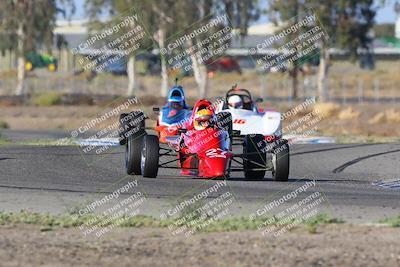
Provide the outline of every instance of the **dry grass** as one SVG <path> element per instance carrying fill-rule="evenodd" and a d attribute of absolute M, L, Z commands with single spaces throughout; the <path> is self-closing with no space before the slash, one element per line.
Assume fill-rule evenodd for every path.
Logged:
<path fill-rule="evenodd" d="M 317 133 L 315 135 L 328 136 L 351 135 L 356 136 L 396 137 L 400 136 L 400 110 L 397 104 L 349 105 L 342 105 L 328 103 L 324 104 L 318 104 L 314 107 L 310 106 L 307 113 L 313 110 L 324 114 L 321 120 L 315 123 Z M 100 105 L 86 106 L 88 105 L 76 106 L 48 106 L 44 107 L 20 106 L 1 107 L 0 118 L 9 128 L 22 130 L 25 129 L 41 129 L 45 130 L 52 129 L 60 129 L 71 130 L 79 127 L 110 110 L 111 106 L 115 106 L 124 101 L 119 99 L 114 104 L 109 106 Z M 140 100 L 137 106 L 129 107 L 129 110 L 141 108 L 152 120 L 156 119 L 152 111 L 152 105 L 155 98 L 143 99 L 139 98 Z M 290 105 L 278 102 L 269 101 L 271 102 L 261 103 L 259 107 L 276 109 L 283 113 L 293 108 L 295 104 Z M 97 125 L 98 130 L 102 129 L 117 122 L 118 116 L 115 116 Z M 295 116 L 291 116 L 283 121 L 284 126 L 289 125 L 293 122 L 305 116 L 304 112 L 300 112 Z M 147 120 L 146 125 L 150 126 L 154 124 L 154 121 Z M 164 102 L 157 102 L 158 105 Z"/>
<path fill-rule="evenodd" d="M 392 123 L 400 123 L 400 112 L 393 109 L 390 109 L 385 112 L 386 120 L 387 122 Z"/>
<path fill-rule="evenodd" d="M 393 109 L 390 109 L 383 112 L 383 111 L 376 114 L 367 122 L 370 124 L 389 123 L 399 123 L 400 121 L 400 112 L 397 111 Z"/>
<path fill-rule="evenodd" d="M 316 112 L 323 115 L 324 118 L 330 118 L 336 116 L 338 112 L 340 109 L 340 105 L 333 103 L 318 103 L 314 105 L 314 112 Z"/>
<path fill-rule="evenodd" d="M 360 112 L 356 110 L 355 110 L 351 107 L 349 107 L 339 112 L 338 117 L 341 120 L 355 120 L 359 118 L 360 114 Z"/>
<path fill-rule="evenodd" d="M 368 121 L 369 124 L 376 124 L 385 122 L 385 114 L 384 112 L 380 112 L 376 114 L 369 120 Z"/>
<path fill-rule="evenodd" d="M 340 61 L 334 61 L 329 71 L 329 96 L 334 97 L 357 97 L 360 92 L 358 87 L 363 86 L 363 97 L 400 97 L 398 86 L 400 79 L 398 72 L 400 68 L 400 61 L 378 61 L 374 71 L 361 70 L 357 64 Z M 67 73 L 59 72 L 49 75 L 46 70 L 42 73 L 34 71 L 26 81 L 31 92 L 43 92 L 49 90 L 55 90 L 65 93 L 76 92 L 80 93 L 113 94 L 121 95 L 126 94 L 127 76 L 116 76 L 109 73 L 103 73 L 95 76 L 85 73 L 77 76 L 73 76 Z M 249 89 L 255 96 L 276 97 L 287 98 L 290 91 L 291 82 L 288 73 L 258 73 L 254 70 L 245 70 L 242 75 L 235 73 L 217 73 L 213 78 L 209 79 L 209 88 L 208 93 L 209 97 L 221 96 L 236 83 L 241 87 Z M 136 95 L 140 97 L 147 95 L 160 96 L 161 79 L 158 75 L 148 76 L 137 76 L 137 82 Z M 0 72 L 0 79 L 5 82 L 0 87 L 1 94 L 11 93 L 15 85 L 15 75 L 11 72 Z M 184 87 L 189 98 L 198 98 L 198 87 L 193 77 L 181 77 L 180 82 Z M 303 97 L 304 77 L 299 74 L 299 95 Z M 307 95 L 314 93 L 316 88 L 307 87 Z M 169 85 L 173 86 L 175 77 L 170 74 Z M 376 85 L 380 88 L 379 96 L 375 90 Z M 310 78 L 315 81 L 315 76 Z"/>

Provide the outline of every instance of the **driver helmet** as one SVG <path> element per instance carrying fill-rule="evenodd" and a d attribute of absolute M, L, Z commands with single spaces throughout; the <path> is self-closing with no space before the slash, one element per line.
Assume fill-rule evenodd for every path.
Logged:
<path fill-rule="evenodd" d="M 235 109 L 242 109 L 243 107 L 243 101 L 241 97 L 237 95 L 232 95 L 234 96 L 230 96 L 228 100 L 228 104 L 230 108 Z"/>
<path fill-rule="evenodd" d="M 168 98 L 168 106 L 171 108 L 178 109 L 182 109 L 184 106 L 184 98 L 181 96 L 176 96 L 176 95 Z"/>
<path fill-rule="evenodd" d="M 206 108 L 199 110 L 195 113 L 194 120 L 194 126 L 195 130 L 203 130 L 210 126 L 211 126 L 213 119 L 213 113 L 209 108 Z"/>

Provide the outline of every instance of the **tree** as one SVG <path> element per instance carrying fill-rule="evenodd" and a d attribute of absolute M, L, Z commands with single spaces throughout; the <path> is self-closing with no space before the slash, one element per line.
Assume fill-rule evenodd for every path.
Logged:
<path fill-rule="evenodd" d="M 178 22 L 182 25 L 183 33 L 185 34 L 189 33 L 197 27 L 201 26 L 208 22 L 214 16 L 209 16 L 211 11 L 213 7 L 213 0 L 187 1 L 182 0 L 178 4 L 180 3 L 180 8 L 178 8 Z M 208 73 L 206 64 L 202 61 L 201 56 L 196 56 L 193 52 L 188 55 L 190 59 L 195 80 L 199 88 L 199 98 L 205 98 L 207 94 L 208 82 Z M 205 35 L 209 35 L 209 33 L 199 35 L 192 39 L 186 41 L 186 46 L 191 49 L 200 41 L 205 38 Z M 193 25 L 193 27 L 188 27 L 183 25 Z M 193 49 L 193 51 L 197 51 L 200 49 Z"/>
<path fill-rule="evenodd" d="M 302 12 L 307 13 L 314 13 L 318 18 L 316 25 L 321 27 L 329 38 L 319 38 L 320 60 L 318 75 L 318 97 L 319 101 L 323 102 L 327 100 L 328 92 L 327 84 L 328 72 L 328 68 L 330 61 L 329 49 L 333 47 L 346 50 L 349 54 L 352 62 L 358 57 L 360 49 L 370 50 L 372 40 L 370 34 L 370 30 L 373 26 L 375 14 L 374 0 L 328 0 L 324 1 L 310 0 L 298 0 L 296 5 L 292 5 L 292 7 L 287 7 L 294 11 L 298 10 L 297 14 Z M 272 0 L 268 3 L 272 6 L 277 5 L 284 1 Z M 284 12 L 280 9 L 276 9 L 278 15 Z"/>
<path fill-rule="evenodd" d="M 151 8 L 152 12 L 148 15 L 152 17 L 147 20 L 149 21 L 153 20 L 153 23 L 150 25 L 159 25 L 153 30 L 155 39 L 161 52 L 166 49 L 166 43 L 167 35 L 173 28 L 170 24 L 174 23 L 173 14 L 175 11 L 176 5 L 175 1 L 167 0 L 165 1 L 161 1 L 153 2 Z M 160 53 L 161 65 L 161 96 L 166 98 L 168 91 L 168 73 L 166 57 L 164 54 Z M 175 25 L 177 24 L 175 21 Z"/>
<path fill-rule="evenodd" d="M 138 1 L 132 0 L 133 1 L 117 0 L 86 0 L 85 5 L 86 10 L 89 17 L 89 30 L 95 33 L 103 31 L 119 23 L 118 19 L 120 15 L 130 10 L 130 6 L 133 4 L 137 4 Z M 122 64 L 126 64 L 126 68 L 128 80 L 126 95 L 131 96 L 135 94 L 136 78 L 135 59 L 136 53 L 128 53 L 124 58 L 117 54 L 112 54 L 105 57 L 101 64 L 107 65 L 116 58 Z M 91 48 L 95 49 L 99 49 L 102 47 L 106 47 L 105 49 L 111 50 L 115 47 L 110 43 L 120 36 L 132 30 L 136 26 L 133 22 L 122 28 L 116 32 L 92 45 Z M 98 18 L 105 13 L 111 16 L 105 21 Z M 122 49 L 118 49 L 120 53 L 123 53 Z M 85 62 L 86 65 L 89 62 Z"/>
<path fill-rule="evenodd" d="M 299 17 L 297 16 L 301 11 L 301 5 L 299 0 L 289 0 L 285 1 L 271 1 L 270 6 L 269 13 L 273 19 L 273 22 L 276 24 L 284 25 L 284 28 L 289 28 L 299 22 Z M 289 67 L 289 73 L 292 79 L 292 97 L 296 99 L 298 96 L 298 84 L 299 60 L 295 59 Z M 298 37 L 302 31 L 302 29 L 297 30 L 297 31 L 287 35 L 284 41 L 288 42 Z M 296 46 L 293 46 L 295 54 L 299 52 Z"/>
<path fill-rule="evenodd" d="M 41 45 L 45 45 L 48 49 L 52 46 L 53 40 L 53 28 L 55 27 L 56 15 L 60 10 L 55 0 L 39 0 L 35 1 L 27 0 L 8 0 L 0 2 L 0 31 L 2 35 L 8 37 L 0 40 L 0 43 L 6 43 L 13 39 L 17 44 L 15 48 L 6 44 L 6 47 L 13 49 L 17 55 L 17 85 L 15 91 L 17 95 L 25 94 L 25 57 L 29 52 L 33 52 Z M 59 1 L 60 5 L 67 2 L 72 5 L 71 0 Z"/>
<path fill-rule="evenodd" d="M 348 51 L 353 62 L 359 55 L 359 49 L 370 50 L 372 40 L 369 34 L 374 22 L 374 18 L 376 13 L 373 0 L 327 1 L 320 3 L 315 0 L 310 1 L 313 6 L 317 6 L 316 11 L 322 25 L 326 30 L 329 36 L 329 44 L 327 39 L 322 39 L 318 83 L 318 90 L 319 100 L 322 102 L 327 100 L 328 92 L 327 82 L 328 72 L 328 65 L 330 62 L 329 48 L 335 46 Z"/>
<path fill-rule="evenodd" d="M 140 14 L 140 20 L 143 27 L 145 27 L 149 37 L 141 42 L 142 50 L 148 48 L 149 50 L 153 49 L 153 37 L 161 51 L 164 47 L 165 48 L 167 36 L 169 32 L 175 30 L 171 28 L 171 23 L 173 22 L 172 15 L 174 11 L 175 1 L 170 0 L 156 1 L 124 0 L 86 0 L 86 9 L 92 20 L 96 20 L 97 17 L 106 11 L 115 18 L 126 13 L 128 10 L 132 10 L 132 8 Z M 135 79 L 135 54 L 130 54 L 127 64 L 128 84 L 127 94 L 130 95 L 134 93 Z M 162 79 L 161 84 L 161 96 L 166 96 L 168 89 L 168 80 L 167 63 L 164 55 L 161 54 L 161 75 Z M 97 20 L 97 29 L 99 25 L 104 26 L 104 23 L 100 23 Z"/>
<path fill-rule="evenodd" d="M 189 25 L 195 24 L 200 21 L 200 23 L 205 23 L 212 19 L 217 15 L 223 13 L 227 13 L 232 20 L 235 27 L 239 29 L 240 35 L 243 38 L 247 33 L 247 28 L 250 22 L 256 19 L 259 13 L 256 12 L 258 0 L 191 0 L 174 0 L 152 1 L 126 0 L 86 0 L 87 9 L 92 18 L 104 13 L 108 8 L 111 14 L 121 14 L 133 7 L 140 12 L 141 20 L 149 33 L 153 38 L 161 52 L 165 51 L 169 42 L 175 37 L 190 29 Z M 192 54 L 187 56 L 191 59 L 194 76 L 200 90 L 200 96 L 205 97 L 207 93 L 208 77 L 206 64 Z M 168 88 L 168 72 L 167 59 L 171 54 L 160 53 L 161 67 L 161 96 L 166 96 Z M 205 36 L 201 36 L 186 43 L 187 47 L 192 47 Z M 128 76 L 129 78 L 133 64 L 128 61 Z M 181 47 L 176 49 L 182 51 L 185 47 Z"/>
<path fill-rule="evenodd" d="M 255 20 L 259 17 L 258 0 L 224 0 L 220 1 L 216 0 L 181 0 L 177 2 L 178 7 L 176 16 L 181 25 L 193 25 L 193 27 L 186 27 L 186 33 L 189 33 L 194 27 L 198 27 L 206 24 L 217 17 L 222 15 L 226 15 L 233 28 L 238 30 L 242 42 L 247 33 L 247 29 L 251 21 Z M 219 54 L 208 61 L 205 61 L 191 53 L 190 55 L 194 77 L 199 88 L 199 97 L 204 99 L 207 95 L 208 85 L 208 76 L 207 63 L 211 62 L 223 55 Z M 221 29 L 222 25 L 209 29 L 207 33 L 198 35 L 194 38 L 187 41 L 187 46 L 191 49 L 203 40 L 210 36 L 215 32 Z"/>
<path fill-rule="evenodd" d="M 248 32 L 248 28 L 251 22 L 256 21 L 260 18 L 261 13 L 261 9 L 259 7 L 259 0 L 223 0 L 224 12 L 226 12 L 231 19 L 233 25 L 235 29 L 239 30 L 240 42 L 243 47 L 244 39 Z"/>

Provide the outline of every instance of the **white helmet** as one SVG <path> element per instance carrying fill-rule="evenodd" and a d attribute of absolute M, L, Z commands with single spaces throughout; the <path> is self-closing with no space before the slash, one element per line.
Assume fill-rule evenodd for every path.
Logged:
<path fill-rule="evenodd" d="M 243 102 L 241 97 L 237 95 L 232 95 L 234 96 L 230 96 L 228 100 L 228 104 L 230 108 L 237 109 L 242 109 L 243 107 Z"/>

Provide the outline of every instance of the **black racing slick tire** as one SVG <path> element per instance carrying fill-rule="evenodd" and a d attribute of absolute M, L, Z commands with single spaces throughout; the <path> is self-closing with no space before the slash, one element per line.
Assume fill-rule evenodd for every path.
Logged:
<path fill-rule="evenodd" d="M 232 117 L 231 113 L 229 112 L 220 112 L 216 114 L 217 118 L 217 123 L 216 121 L 217 126 L 227 131 L 230 137 L 232 137 L 233 130 Z"/>
<path fill-rule="evenodd" d="M 147 135 L 143 137 L 143 142 L 141 154 L 141 172 L 143 177 L 154 178 L 157 176 L 159 165 L 159 140 L 157 136 L 155 135 Z"/>
<path fill-rule="evenodd" d="M 141 173 L 141 154 L 143 142 L 143 136 L 140 136 L 136 137 L 130 136 L 127 140 L 126 142 L 125 159 L 126 172 L 130 175 L 140 175 Z"/>
<path fill-rule="evenodd" d="M 279 140 L 277 142 L 273 152 L 273 168 L 272 175 L 275 180 L 284 182 L 288 181 L 290 165 L 289 146 L 286 141 L 287 140 Z"/>
<path fill-rule="evenodd" d="M 247 180 L 260 180 L 264 178 L 266 170 L 266 156 L 264 136 L 257 134 L 252 135 L 245 135 L 243 143 L 243 167 L 244 175 Z"/>
<path fill-rule="evenodd" d="M 119 123 L 120 121 L 119 128 L 119 135 L 120 145 L 125 145 L 130 136 L 131 137 L 136 137 L 141 136 L 145 134 L 145 116 L 143 112 L 138 110 L 139 111 L 135 111 L 128 113 L 124 113 L 120 114 Z"/>

